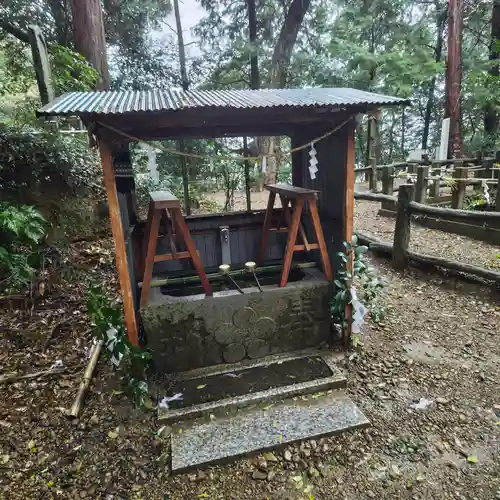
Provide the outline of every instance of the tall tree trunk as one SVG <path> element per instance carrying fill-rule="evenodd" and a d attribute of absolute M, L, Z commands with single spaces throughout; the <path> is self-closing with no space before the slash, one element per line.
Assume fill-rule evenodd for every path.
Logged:
<path fill-rule="evenodd" d="M 257 41 L 257 21 L 255 0 L 247 0 L 248 23 L 249 29 L 249 39 L 251 47 L 250 62 L 250 88 L 257 91 L 260 87 L 260 78 L 258 62 Z M 247 210 L 251 210 L 250 180 L 250 176 L 249 172 L 250 168 L 250 162 L 245 160 L 245 181 L 247 204 Z M 247 143 L 248 141 L 247 137 L 244 137 L 244 156 L 248 155 Z M 262 175 L 258 180 L 257 184 L 257 188 L 260 192 L 262 189 Z M 256 138 L 257 145 L 261 142 L 262 138 Z"/>
<path fill-rule="evenodd" d="M 257 24 L 255 0 L 247 0 L 248 19 L 249 29 L 249 38 L 251 47 L 250 64 L 250 87 L 255 90 L 260 88 L 260 80 L 258 64 L 257 43 Z"/>
<path fill-rule="evenodd" d="M 428 142 L 430 126 L 434 104 L 434 98 L 436 83 L 436 77 L 433 77 L 429 83 L 428 94 L 424 118 L 424 126 L 422 138 L 422 148 L 425 150 L 428 146 Z M 443 40 L 444 30 L 446 22 L 448 8 L 445 8 L 445 10 L 438 14 L 436 20 L 436 34 L 437 32 L 436 44 L 434 54 L 435 63 L 440 63 L 442 56 Z"/>
<path fill-rule="evenodd" d="M 68 46 L 70 32 L 69 34 L 70 21 L 68 8 L 66 0 L 48 0 L 48 4 L 53 18 L 55 22 L 56 38 L 58 45 Z"/>
<path fill-rule="evenodd" d="M 185 51 L 180 13 L 178 0 L 173 0 L 178 44 L 179 59 L 181 78 L 182 87 L 185 92 L 189 89 L 189 80 L 187 74 Z M 191 206 L 189 192 L 189 174 L 188 170 L 187 157 L 183 155 L 180 155 L 181 173 L 182 171 L 184 199 L 185 211 L 187 215 L 191 215 Z M 186 147 L 183 139 L 178 139 L 178 146 L 181 153 L 186 152 Z"/>
<path fill-rule="evenodd" d="M 290 62 L 292 53 L 297 37 L 299 30 L 310 4 L 310 0 L 292 0 L 286 16 L 276 44 L 274 48 L 271 64 L 271 79 L 270 83 L 272 88 L 284 88 L 286 83 L 286 75 Z"/>
<path fill-rule="evenodd" d="M 176 27 L 178 43 L 179 58 L 180 68 L 182 87 L 184 91 L 187 91 L 189 87 L 189 80 L 187 74 L 186 64 L 185 49 L 183 38 L 183 34 L 178 0 L 173 0 L 175 17 L 176 21 Z"/>
<path fill-rule="evenodd" d="M 294 45 L 296 41 L 299 30 L 310 4 L 310 0 L 293 0 L 288 10 L 274 50 L 271 62 L 270 81 L 271 88 L 284 88 L 286 83 L 286 75 L 290 62 Z M 270 184 L 275 183 L 279 167 L 279 158 L 273 154 L 278 154 L 280 147 L 279 138 L 273 137 L 269 137 L 267 141 L 267 146 L 265 149 L 270 156 L 267 159 L 267 169 L 265 175 L 265 183 Z"/>
<path fill-rule="evenodd" d="M 100 0 L 72 0 L 71 2 L 74 36 L 75 49 L 94 67 L 101 77 L 101 82 L 97 89 L 109 89 L 110 83 L 103 18 Z"/>
<path fill-rule="evenodd" d="M 463 22 L 463 0 L 449 0 L 448 21 L 448 56 L 446 72 L 446 91 L 445 118 L 450 118 L 450 132 L 448 146 L 448 156 L 455 157 L 461 157 L 463 147 L 461 135 L 461 90 L 462 68 L 462 55 L 461 46 Z"/>
<path fill-rule="evenodd" d="M 365 165 L 370 167 L 372 156 L 376 156 L 375 149 L 375 139 L 377 135 L 377 131 L 378 125 L 376 119 L 372 116 L 368 115 L 367 120 L 367 131 L 366 148 Z M 372 18 L 369 35 L 369 51 L 374 60 L 375 48 L 375 38 L 374 19 Z M 376 64 L 373 60 L 370 67 L 369 76 L 368 90 L 372 90 L 376 75 Z M 364 0 L 363 8 L 362 12 L 364 16 L 369 14 L 370 1 Z"/>
<path fill-rule="evenodd" d="M 495 86 L 498 84 L 497 80 L 500 75 L 499 58 L 500 60 L 500 0 L 494 0 L 492 9 L 491 26 L 491 39 L 489 55 L 490 64 L 489 71 L 489 75 Z M 496 133 L 498 129 L 498 120 L 496 103 L 493 98 L 485 105 L 484 122 L 484 127 L 485 135 L 492 135 Z"/>

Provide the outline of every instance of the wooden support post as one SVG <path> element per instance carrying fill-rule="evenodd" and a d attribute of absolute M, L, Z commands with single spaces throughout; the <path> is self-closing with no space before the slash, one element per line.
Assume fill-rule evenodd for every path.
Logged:
<path fill-rule="evenodd" d="M 347 137 L 347 146 L 344 177 L 345 179 L 344 194 L 345 198 L 344 211 L 344 241 L 348 243 L 352 242 L 354 227 L 354 211 L 355 165 L 355 123 L 351 122 Z M 346 351 L 350 348 L 352 329 L 352 305 L 348 304 L 345 309 L 346 327 L 343 331 L 343 336 L 344 350 Z M 347 270 L 352 273 L 353 265 L 353 260 L 352 255 L 347 264 Z"/>
<path fill-rule="evenodd" d="M 425 203 L 426 201 L 428 177 L 429 177 L 429 166 L 417 166 L 417 176 L 415 192 L 415 201 L 421 203 Z"/>
<path fill-rule="evenodd" d="M 350 243 L 352 242 L 354 222 L 354 208 L 355 168 L 355 124 L 351 122 L 347 140 L 347 147 L 345 169 L 345 186 L 344 190 L 345 194 L 344 217 L 344 241 Z"/>
<path fill-rule="evenodd" d="M 124 315 L 125 323 L 129 340 L 133 345 L 139 345 L 138 329 L 131 282 L 127 260 L 124 230 L 122 224 L 119 205 L 112 159 L 112 152 L 108 145 L 102 140 L 99 146 L 103 173 L 104 183 L 108 199 L 108 205 L 112 231 L 115 245 L 116 257 L 116 264 L 119 276 L 121 294 L 123 299 Z"/>
<path fill-rule="evenodd" d="M 399 187 L 397 206 L 397 211 L 393 245 L 393 265 L 398 269 L 403 269 L 407 266 L 408 256 L 408 250 L 410 238 L 411 216 L 409 203 L 413 200 L 414 186 L 411 184 L 404 184 Z"/>
<path fill-rule="evenodd" d="M 376 162 L 376 158 L 371 158 L 371 170 L 369 173 L 369 190 L 373 192 L 376 192 L 377 188 L 377 177 Z"/>
<path fill-rule="evenodd" d="M 497 186 L 496 196 L 495 205 L 495 210 L 498 212 L 500 212 L 500 176 L 498 177 Z"/>
<path fill-rule="evenodd" d="M 435 199 L 439 198 L 440 192 L 440 179 L 434 179 L 431 184 L 429 188 L 429 198 L 431 199 Z M 431 171 L 431 177 L 435 177 L 439 175 L 436 169 L 439 169 L 439 163 L 433 161 Z"/>
<path fill-rule="evenodd" d="M 468 169 L 463 166 L 463 162 L 455 162 L 455 170 L 453 176 L 455 183 L 452 189 L 452 202 L 451 207 L 455 209 L 462 209 L 464 204 L 466 186 L 466 182 L 461 182 L 460 179 L 466 179 L 468 175 Z"/>

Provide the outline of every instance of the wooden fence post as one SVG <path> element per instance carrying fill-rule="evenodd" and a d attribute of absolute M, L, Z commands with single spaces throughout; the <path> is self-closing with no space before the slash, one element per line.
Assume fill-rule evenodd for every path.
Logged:
<path fill-rule="evenodd" d="M 466 182 L 461 182 L 460 179 L 466 179 L 468 175 L 468 169 L 465 167 L 463 167 L 463 162 L 460 161 L 455 163 L 455 170 L 453 176 L 455 182 L 452 188 L 452 200 L 451 207 L 455 209 L 462 209 L 464 204 L 466 186 Z"/>
<path fill-rule="evenodd" d="M 390 196 L 394 196 L 394 178 L 395 168 L 392 166 L 387 166 L 382 169 L 382 192 Z M 391 202 L 384 202 L 384 200 L 381 204 L 381 209 L 390 210 L 394 210 L 394 204 Z"/>
<path fill-rule="evenodd" d="M 415 192 L 415 201 L 422 203 L 426 203 L 427 185 L 428 182 L 427 179 L 429 176 L 429 166 L 417 166 L 417 176 Z"/>
<path fill-rule="evenodd" d="M 392 196 L 394 191 L 394 173 L 395 169 L 391 166 L 387 166 L 382 169 L 382 193 Z"/>
<path fill-rule="evenodd" d="M 429 188 L 429 198 L 431 199 L 435 199 L 439 198 L 440 190 L 440 180 L 439 178 L 432 180 L 432 183 Z M 440 166 L 437 162 L 433 162 L 431 166 L 431 171 L 430 176 L 433 177 L 439 177 L 439 174 L 437 170 Z"/>
<path fill-rule="evenodd" d="M 371 158 L 371 170 L 369 173 L 369 190 L 374 193 L 377 189 L 377 177 L 376 162 L 376 158 Z"/>
<path fill-rule="evenodd" d="M 487 158 L 483 159 L 483 170 L 479 171 L 481 172 L 481 177 L 484 178 L 488 178 L 488 179 L 492 178 L 492 175 L 494 163 L 494 159 L 492 158 Z"/>
<path fill-rule="evenodd" d="M 498 178 L 497 184 L 497 188 L 495 204 L 495 210 L 498 212 L 500 212 L 500 175 Z"/>
<path fill-rule="evenodd" d="M 398 195 L 396 220 L 393 244 L 393 252 L 392 256 L 393 264 L 397 269 L 403 269 L 407 266 L 408 258 L 408 250 L 410 238 L 411 216 L 409 203 L 413 200 L 414 185 L 410 184 L 404 184 L 399 187 Z"/>

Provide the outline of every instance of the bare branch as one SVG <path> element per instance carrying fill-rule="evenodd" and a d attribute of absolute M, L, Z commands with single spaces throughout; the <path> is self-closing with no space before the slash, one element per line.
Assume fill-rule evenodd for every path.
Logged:
<path fill-rule="evenodd" d="M 28 34 L 21 29 L 12 24 L 2 17 L 0 17 L 0 28 L 4 30 L 18 39 L 24 43 L 29 44 L 29 39 Z"/>

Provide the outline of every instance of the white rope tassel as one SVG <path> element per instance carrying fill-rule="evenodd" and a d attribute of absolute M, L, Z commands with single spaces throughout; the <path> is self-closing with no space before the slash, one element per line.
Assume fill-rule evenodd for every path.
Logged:
<path fill-rule="evenodd" d="M 317 163 L 318 165 L 318 160 L 316 156 L 317 152 L 314 146 L 314 142 L 311 143 L 311 148 L 309 152 L 310 159 L 309 164 L 310 179 L 315 179 L 316 177 L 316 173 L 318 172 Z"/>
<path fill-rule="evenodd" d="M 261 167 L 261 171 L 264 173 L 266 172 L 267 162 L 267 157 L 265 156 L 262 157 Z"/>

